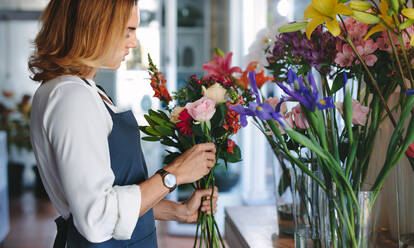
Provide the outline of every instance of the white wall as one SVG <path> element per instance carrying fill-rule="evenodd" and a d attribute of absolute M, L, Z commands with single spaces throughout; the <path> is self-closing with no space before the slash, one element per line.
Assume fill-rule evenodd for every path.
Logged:
<path fill-rule="evenodd" d="M 32 47 L 31 43 L 38 31 L 38 26 L 37 21 L 0 21 L 0 91 L 7 90 L 15 92 L 16 99 L 20 99 L 20 96 L 24 94 L 33 94 L 38 85 L 29 78 L 30 74 L 27 66 L 28 58 L 32 52 Z"/>

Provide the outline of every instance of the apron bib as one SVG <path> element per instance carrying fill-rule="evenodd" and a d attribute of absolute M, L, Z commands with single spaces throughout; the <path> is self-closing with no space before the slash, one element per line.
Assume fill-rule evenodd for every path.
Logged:
<path fill-rule="evenodd" d="M 111 166 L 115 176 L 114 186 L 116 185 L 120 186 L 138 184 L 144 181 L 149 177 L 140 142 L 140 134 L 136 120 L 131 110 L 120 113 L 113 112 L 104 101 L 105 106 L 110 113 L 113 123 L 113 127 L 111 133 L 108 138 Z M 67 248 L 157 248 L 157 242 L 153 210 L 152 209 L 139 218 L 130 240 L 117 240 L 113 239 L 100 243 L 92 243 L 85 239 L 76 229 L 71 216 L 67 221 L 60 217 L 56 220 L 58 228 L 58 234 L 57 234 L 54 248 L 64 248 L 63 244 L 67 243 Z M 82 80 L 89 85 L 91 85 L 84 79 Z"/>

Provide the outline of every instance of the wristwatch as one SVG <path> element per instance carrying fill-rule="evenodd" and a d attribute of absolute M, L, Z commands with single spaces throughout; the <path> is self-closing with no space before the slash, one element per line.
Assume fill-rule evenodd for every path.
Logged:
<path fill-rule="evenodd" d="M 175 175 L 174 175 L 163 169 L 160 169 L 155 173 L 161 175 L 163 182 L 164 186 L 166 186 L 169 190 L 171 193 L 177 186 L 177 181 Z"/>

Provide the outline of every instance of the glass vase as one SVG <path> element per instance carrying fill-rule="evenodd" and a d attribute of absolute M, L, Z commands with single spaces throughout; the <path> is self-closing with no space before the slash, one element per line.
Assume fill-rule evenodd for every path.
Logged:
<path fill-rule="evenodd" d="M 414 206 L 414 197 L 412 189 L 414 188 L 414 169 L 406 159 L 403 159 L 397 167 L 396 165 L 396 176 L 395 180 L 396 188 L 396 196 L 397 204 L 396 213 L 398 217 L 398 230 L 398 239 L 400 248 L 414 248 L 414 212 L 413 214 Z"/>
<path fill-rule="evenodd" d="M 374 200 L 375 194 L 371 191 L 362 191 L 355 193 L 357 200 L 357 204 L 346 194 L 342 194 L 335 190 L 325 191 L 320 189 L 319 193 L 320 205 L 319 209 L 321 218 L 320 228 L 322 247 L 325 248 L 373 248 L 377 247 L 377 230 L 376 225 L 377 221 L 377 209 Z"/>
<path fill-rule="evenodd" d="M 319 231 L 319 210 L 318 199 L 319 185 L 309 176 L 298 169 L 292 168 L 290 172 L 292 188 L 293 206 L 294 232 L 295 248 L 317 248 L 321 247 Z"/>

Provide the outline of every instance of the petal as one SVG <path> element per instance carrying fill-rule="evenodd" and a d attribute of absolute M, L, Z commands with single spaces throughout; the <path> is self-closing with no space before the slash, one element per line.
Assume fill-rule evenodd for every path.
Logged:
<path fill-rule="evenodd" d="M 324 15 L 329 16 L 331 16 L 334 11 L 337 4 L 337 0 L 312 0 L 312 7 Z"/>
<path fill-rule="evenodd" d="M 339 3 L 336 8 L 336 13 L 339 14 L 348 16 L 353 14 L 352 8 L 351 10 L 349 7 L 342 3 Z"/>
<path fill-rule="evenodd" d="M 306 29 L 306 34 L 308 39 L 310 39 L 311 35 L 316 28 L 316 27 L 325 22 L 325 18 L 321 16 L 317 17 L 315 17 L 307 24 Z"/>
<path fill-rule="evenodd" d="M 327 22 L 326 26 L 329 31 L 332 35 L 336 37 L 341 33 L 341 29 L 340 29 L 338 21 L 335 19 L 332 20 L 328 22 Z"/>
<path fill-rule="evenodd" d="M 386 29 L 382 24 L 378 24 L 376 25 L 370 29 L 368 33 L 365 35 L 364 40 L 366 40 L 372 35 L 375 33 L 380 32 L 386 30 Z"/>
<path fill-rule="evenodd" d="M 295 72 L 291 69 L 289 69 L 287 74 L 288 78 L 288 79 L 287 83 L 292 84 L 296 81 L 298 77 L 297 76 Z"/>
<path fill-rule="evenodd" d="M 260 110 L 256 111 L 256 113 L 257 117 L 261 119 L 262 120 L 268 120 L 272 118 L 271 114 L 265 111 L 258 111 Z"/>
<path fill-rule="evenodd" d="M 402 14 L 410 19 L 413 19 L 414 21 L 414 9 L 412 8 L 406 8 L 402 10 Z"/>
<path fill-rule="evenodd" d="M 304 18 L 305 20 L 308 19 L 316 18 L 321 16 L 322 14 L 316 10 L 316 9 L 312 7 L 312 4 L 310 4 L 304 12 Z"/>
<path fill-rule="evenodd" d="M 413 34 L 410 41 L 410 45 L 414 47 L 414 36 Z"/>
<path fill-rule="evenodd" d="M 229 52 L 229 53 L 225 55 L 224 60 L 223 66 L 225 69 L 230 68 L 231 64 L 232 56 L 232 52 Z"/>
<path fill-rule="evenodd" d="M 262 104 L 261 106 L 263 109 L 263 111 L 270 113 L 274 111 L 273 107 L 269 104 L 267 103 Z"/>
<path fill-rule="evenodd" d="M 247 120 L 246 115 L 241 114 L 240 117 L 240 122 L 242 127 L 246 127 L 248 123 Z"/>

